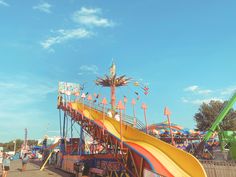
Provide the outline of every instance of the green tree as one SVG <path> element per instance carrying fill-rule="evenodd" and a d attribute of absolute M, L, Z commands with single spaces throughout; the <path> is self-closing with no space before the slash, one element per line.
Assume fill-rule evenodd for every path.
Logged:
<path fill-rule="evenodd" d="M 28 140 L 28 145 L 30 146 L 34 146 L 38 144 L 38 140 Z"/>
<path fill-rule="evenodd" d="M 12 141 L 5 143 L 0 143 L 0 146 L 2 146 L 5 152 L 6 151 L 13 151 L 14 149 L 14 142 L 12 139 Z M 21 147 L 24 142 L 24 141 L 20 139 L 17 139 L 15 140 L 16 144 L 16 151 L 20 151 L 21 149 Z M 36 140 L 28 140 L 27 145 L 29 146 L 33 146 L 38 144 L 38 141 Z"/>
<path fill-rule="evenodd" d="M 198 111 L 194 116 L 194 120 L 196 121 L 197 125 L 196 125 L 198 130 L 203 131 L 205 131 L 209 129 L 216 119 L 220 112 L 223 108 L 226 103 L 226 102 L 223 103 L 219 101 L 215 101 L 211 100 L 209 104 L 203 103 L 200 107 Z M 236 130 L 236 111 L 233 109 L 231 109 L 223 120 L 219 125 L 221 130 Z"/>

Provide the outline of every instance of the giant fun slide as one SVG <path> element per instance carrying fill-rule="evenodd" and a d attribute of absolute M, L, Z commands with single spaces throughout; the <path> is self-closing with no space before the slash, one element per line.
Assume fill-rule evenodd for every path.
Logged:
<path fill-rule="evenodd" d="M 190 154 L 171 145 L 162 141 L 126 124 L 122 124 L 122 133 L 123 137 L 122 139 L 124 144 L 129 148 L 137 152 L 146 159 L 148 160 L 150 167 L 151 165 L 151 170 L 155 172 L 164 176 L 187 177 L 203 177 L 207 176 L 202 165 L 195 157 Z M 118 139 L 120 139 L 120 122 L 119 122 L 112 118 L 105 116 L 105 119 L 103 121 L 103 112 L 99 111 L 95 109 L 82 104 L 83 103 L 71 103 L 71 107 L 75 110 L 80 112 L 87 118 L 92 120 L 99 125 L 103 125 L 107 131 Z"/>

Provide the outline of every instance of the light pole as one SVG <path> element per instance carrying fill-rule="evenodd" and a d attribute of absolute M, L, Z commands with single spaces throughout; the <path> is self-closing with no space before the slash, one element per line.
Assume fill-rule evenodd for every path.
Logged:
<path fill-rule="evenodd" d="M 27 148 L 27 136 L 28 132 L 26 127 L 25 129 L 25 134 L 24 147 L 25 151 Z"/>
<path fill-rule="evenodd" d="M 146 132 L 148 135 L 148 126 L 147 122 L 146 113 L 147 106 L 144 102 L 141 107 L 144 111 L 144 115 L 146 127 Z"/>
<path fill-rule="evenodd" d="M 79 100 L 79 95 L 80 95 L 79 91 L 75 93 L 76 101 L 77 103 Z"/>
<path fill-rule="evenodd" d="M 104 136 L 105 122 L 105 107 L 107 103 L 106 97 L 105 99 L 104 97 L 102 101 L 103 107 L 103 134 Z"/>
<path fill-rule="evenodd" d="M 92 95 L 88 95 L 87 100 L 89 101 L 90 111 L 92 108 Z"/>
<path fill-rule="evenodd" d="M 171 127 L 171 123 L 170 118 L 171 113 L 166 106 L 164 110 L 164 115 L 166 115 L 168 120 L 168 123 L 170 131 L 172 145 L 175 145 L 174 139 Z"/>
<path fill-rule="evenodd" d="M 14 145 L 14 155 L 16 151 L 16 140 L 13 141 Z"/>
<path fill-rule="evenodd" d="M 86 97 L 85 93 L 82 93 L 81 97 L 82 99 L 82 120 L 84 117 L 84 101 Z"/>
<path fill-rule="evenodd" d="M 124 110 L 125 109 L 123 104 L 122 101 L 119 101 L 118 104 L 118 108 L 120 112 L 120 135 L 121 145 L 120 143 L 121 149 L 123 149 L 123 142 L 122 127 L 122 110 Z"/>
<path fill-rule="evenodd" d="M 131 101 L 133 109 L 133 111 L 134 120 L 133 121 L 133 126 L 136 127 L 136 118 L 135 107 L 135 103 L 136 105 L 135 99 L 132 99 L 132 103 Z"/>
<path fill-rule="evenodd" d="M 124 100 L 124 120 L 126 120 L 126 104 L 128 100 L 126 96 L 125 95 L 123 102 Z"/>

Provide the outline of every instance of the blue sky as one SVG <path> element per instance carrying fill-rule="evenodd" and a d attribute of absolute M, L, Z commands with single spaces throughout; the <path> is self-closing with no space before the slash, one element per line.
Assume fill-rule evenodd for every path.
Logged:
<path fill-rule="evenodd" d="M 169 0 L 123 1 L 85 0 L 44 0 L 26 1 L 0 0 L 0 55 L 1 59 L 0 72 L 0 142 L 7 141 L 17 138 L 24 138 L 24 127 L 29 129 L 29 138 L 34 139 L 42 138 L 46 133 L 50 136 L 56 135 L 59 129 L 58 112 L 56 106 L 58 81 L 85 83 L 85 89 L 92 93 L 96 92 L 108 97 L 109 90 L 96 87 L 93 82 L 97 76 L 101 76 L 107 72 L 113 57 L 117 67 L 118 74 L 125 74 L 140 82 L 149 86 L 150 92 L 147 97 L 141 93 L 141 89 L 131 83 L 129 87 L 118 89 L 118 97 L 122 98 L 125 94 L 129 101 L 135 97 L 134 91 L 139 91 L 141 98 L 136 107 L 139 119 L 143 120 L 143 113 L 140 108 L 143 101 L 149 106 L 147 112 L 148 124 L 164 121 L 163 110 L 167 105 L 172 113 L 171 120 L 188 128 L 194 128 L 193 116 L 202 102 L 207 102 L 212 99 L 219 100 L 227 100 L 236 88 L 235 78 L 236 52 L 236 10 L 236 4 L 235 0 L 221 1 L 195 1 L 183 0 L 179 1 Z M 128 103 L 127 112 L 131 114 L 131 107 Z"/>

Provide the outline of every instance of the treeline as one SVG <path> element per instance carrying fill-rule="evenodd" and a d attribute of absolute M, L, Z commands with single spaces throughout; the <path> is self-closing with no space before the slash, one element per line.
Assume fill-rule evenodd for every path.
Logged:
<path fill-rule="evenodd" d="M 210 130 L 209 129 L 215 121 L 217 117 L 223 109 L 227 103 L 227 101 L 223 102 L 211 100 L 208 104 L 206 103 L 201 104 L 199 109 L 197 113 L 195 114 L 194 119 L 196 121 L 197 125 L 197 130 L 204 131 Z M 236 131 L 236 111 L 232 108 L 231 108 L 228 113 L 220 123 L 218 129 L 218 131 Z"/>
<path fill-rule="evenodd" d="M 16 143 L 16 151 L 20 151 L 21 147 L 24 142 L 23 140 L 19 139 L 17 139 L 17 141 L 16 139 L 14 144 L 14 141 L 11 141 L 6 143 L 0 143 L 0 147 L 3 147 L 3 151 L 14 151 L 14 146 L 15 144 Z M 27 145 L 29 146 L 33 146 L 38 144 L 38 141 L 36 140 L 28 140 Z"/>

